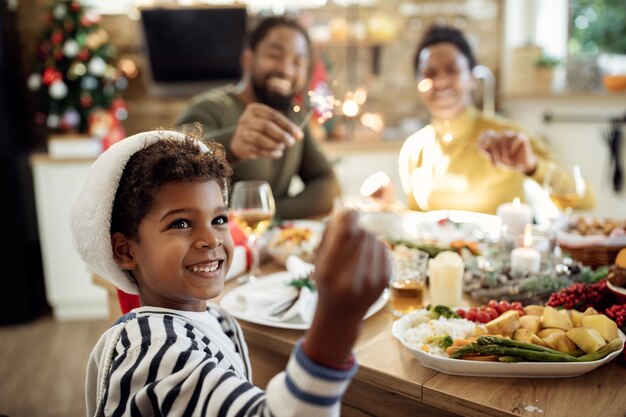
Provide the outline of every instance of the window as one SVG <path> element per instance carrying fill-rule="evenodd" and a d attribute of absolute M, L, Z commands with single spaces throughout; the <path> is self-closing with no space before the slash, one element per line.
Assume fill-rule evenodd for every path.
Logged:
<path fill-rule="evenodd" d="M 603 53 L 626 54 L 626 8 L 623 0 L 571 0 L 570 7 L 570 30 L 569 51 L 573 54 L 596 54 Z"/>

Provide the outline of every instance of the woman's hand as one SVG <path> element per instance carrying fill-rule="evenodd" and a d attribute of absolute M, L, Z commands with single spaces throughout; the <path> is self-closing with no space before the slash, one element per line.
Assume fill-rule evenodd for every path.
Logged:
<path fill-rule="evenodd" d="M 537 159 L 532 149 L 530 139 L 523 133 L 513 131 L 497 132 L 490 130 L 486 130 L 481 136 L 479 143 L 479 147 L 488 154 L 493 164 L 507 166 L 522 172 L 527 175 L 532 175 L 536 169 L 537 163 Z"/>

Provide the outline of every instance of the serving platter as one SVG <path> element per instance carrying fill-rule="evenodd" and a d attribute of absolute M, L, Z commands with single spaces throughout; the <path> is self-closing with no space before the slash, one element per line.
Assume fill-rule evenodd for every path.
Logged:
<path fill-rule="evenodd" d="M 609 362 L 620 354 L 624 347 L 625 336 L 623 332 L 619 331 L 619 336 L 622 341 L 622 347 L 617 351 L 613 352 L 600 360 L 587 362 L 528 362 L 508 363 L 475 361 L 455 359 L 433 355 L 409 345 L 404 338 L 405 331 L 412 327 L 417 317 L 421 315 L 429 314 L 428 310 L 422 309 L 406 315 L 393 323 L 392 330 L 393 336 L 399 340 L 403 346 L 411 352 L 423 366 L 448 374 L 457 375 L 487 377 L 545 378 L 558 378 L 578 376 L 591 371 Z"/>

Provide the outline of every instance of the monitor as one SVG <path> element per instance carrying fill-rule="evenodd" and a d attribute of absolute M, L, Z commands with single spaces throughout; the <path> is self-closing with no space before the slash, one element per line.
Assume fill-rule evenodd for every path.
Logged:
<path fill-rule="evenodd" d="M 245 7 L 186 7 L 182 8 L 146 8 L 141 10 L 141 19 L 149 66 L 149 77 L 154 87 L 166 88 L 183 94 L 192 86 L 219 84 L 236 81 L 241 76 L 240 55 L 242 51 L 246 29 L 247 15 Z"/>

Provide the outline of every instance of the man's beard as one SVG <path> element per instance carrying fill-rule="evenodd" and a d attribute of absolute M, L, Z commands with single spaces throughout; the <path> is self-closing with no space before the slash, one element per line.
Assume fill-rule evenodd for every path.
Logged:
<path fill-rule="evenodd" d="M 293 95 L 286 96 L 276 93 L 269 91 L 266 86 L 263 82 L 259 82 L 253 79 L 252 85 L 254 93 L 258 101 L 271 107 L 283 113 L 287 113 L 291 109 L 292 105 Z"/>

